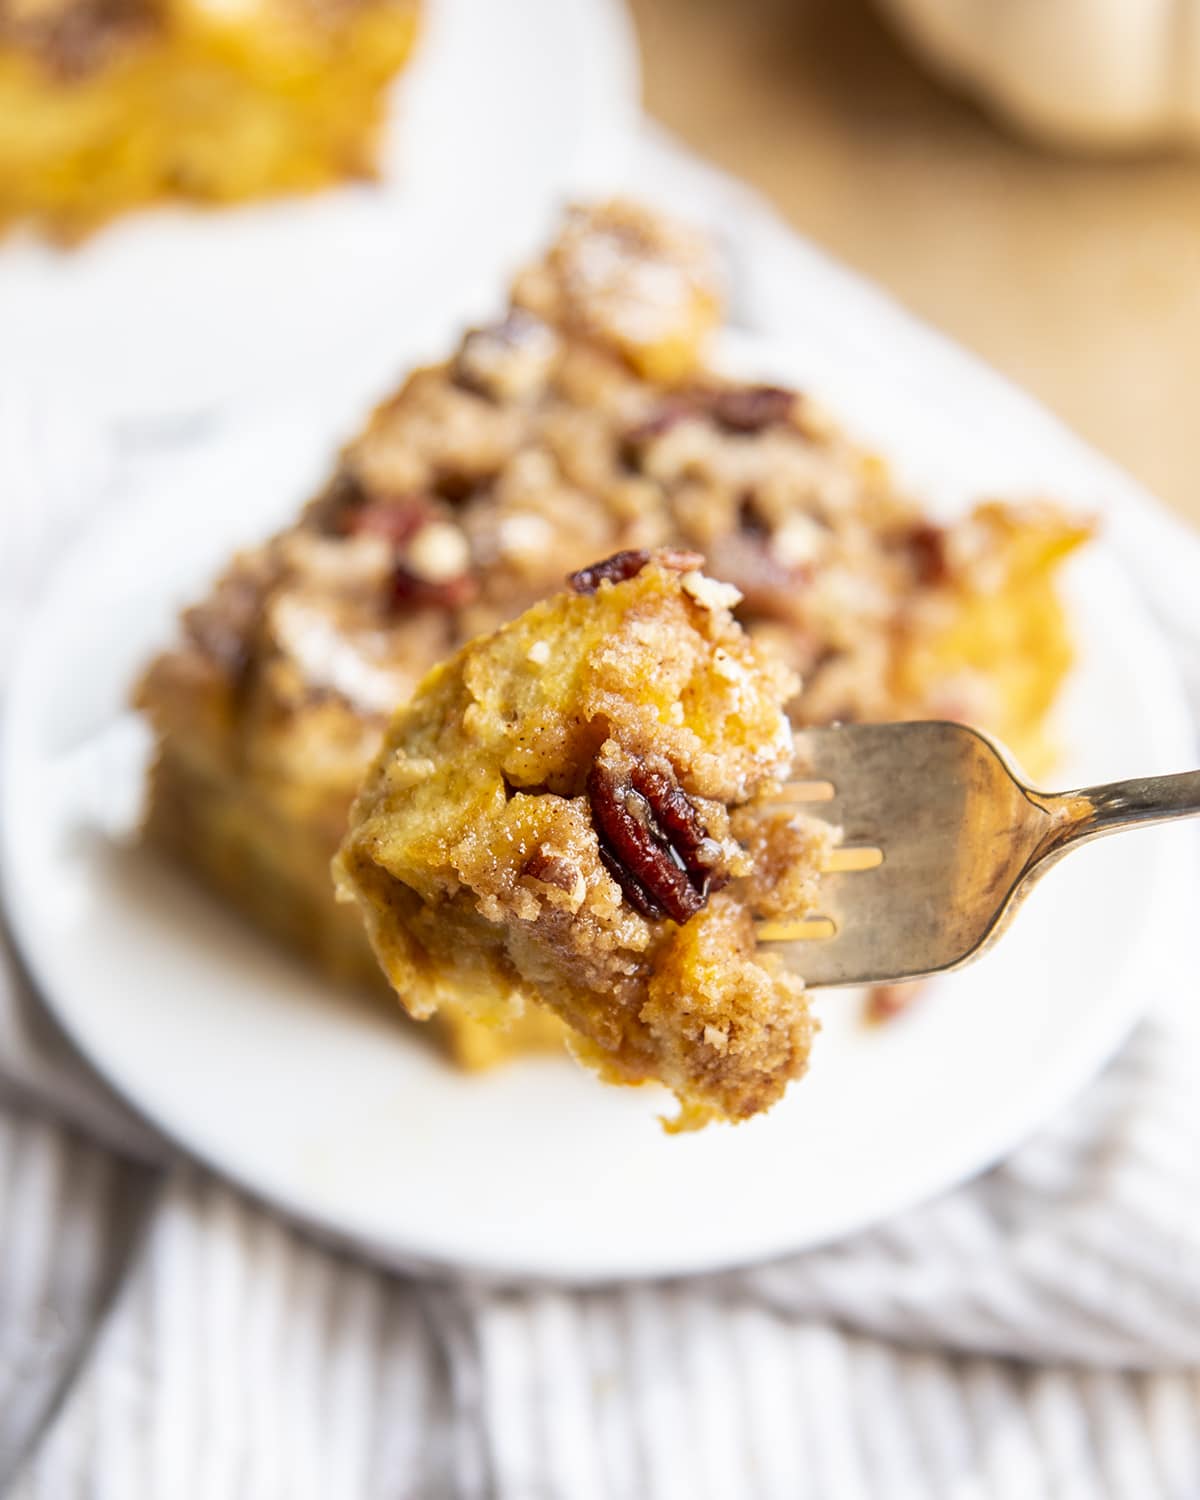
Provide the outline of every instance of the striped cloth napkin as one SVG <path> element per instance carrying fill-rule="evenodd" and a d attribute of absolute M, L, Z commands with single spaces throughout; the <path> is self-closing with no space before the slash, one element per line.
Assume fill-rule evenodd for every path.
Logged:
<path fill-rule="evenodd" d="M 1200 1474 L 1200 1013 L 1194 944 L 1181 943 L 1175 975 L 1119 1058 L 1065 1111 L 993 1172 L 872 1232 L 826 1249 L 736 1274 L 574 1293 L 402 1279 L 329 1249 L 179 1157 L 136 1122 L 74 1058 L 24 985 L 16 962 L 0 951 L 0 1491 L 29 1500 L 698 1500 L 880 1500 L 1198 1499 Z M 0 388 L 0 690 L 17 620 L 56 545 L 139 464 L 164 460 L 30 392 Z M 817 257 L 744 191 L 649 136 L 631 186 L 721 228 L 735 268 L 738 311 L 744 323 L 812 339 L 845 335 L 848 308 L 897 346 L 928 335 L 847 275 L 834 329 L 802 291 Z M 1106 527 L 1178 651 L 1200 722 L 1200 543 L 1113 472 Z M 946 346 L 942 382 L 962 355 Z M 1000 405 L 1023 399 L 996 382 Z"/>

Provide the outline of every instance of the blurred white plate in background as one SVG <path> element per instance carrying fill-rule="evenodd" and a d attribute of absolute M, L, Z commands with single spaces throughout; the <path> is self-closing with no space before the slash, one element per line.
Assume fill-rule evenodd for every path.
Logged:
<path fill-rule="evenodd" d="M 798 1249 L 860 1228 L 949 1186 L 997 1159 L 1070 1097 L 1120 1042 L 1150 996 L 1196 890 L 1190 846 L 1177 830 L 1152 830 L 1084 849 L 1048 876 L 988 960 L 941 983 L 909 1016 L 879 1030 L 862 1027 L 855 996 L 833 991 L 817 1001 L 824 1025 L 810 1073 L 767 1118 L 670 1139 L 654 1123 L 663 1095 L 603 1087 L 564 1058 L 530 1059 L 480 1078 L 458 1074 L 391 1017 L 340 998 L 142 850 L 115 848 L 95 830 L 104 806 L 132 790 L 120 776 L 84 791 L 70 770 L 72 753 L 118 718 L 139 665 L 172 634 L 176 608 L 199 594 L 232 547 L 284 521 L 320 475 L 348 417 L 315 395 L 218 441 L 106 516 L 63 567 L 30 635 L 11 690 L 0 802 L 5 889 L 16 937 L 53 1011 L 100 1073 L 171 1137 L 254 1192 L 396 1264 L 430 1264 L 577 1281 L 708 1269 Z M 1082 653 L 1062 714 L 1069 756 L 1060 784 L 1176 770 L 1192 762 L 1191 734 L 1166 648 L 1112 556 L 1098 545 L 1076 566 L 1070 582 Z M 978 419 L 956 451 L 936 441 L 937 415 L 902 382 L 867 379 L 840 392 L 849 428 L 871 435 L 887 426 L 900 467 L 959 504 L 1015 470 L 1022 435 L 987 430 L 987 383 L 958 382 L 953 399 Z M 802 378 L 820 394 L 822 354 L 730 339 L 724 362 L 741 373 Z M 1079 460 L 1064 499 L 1092 504 L 1105 471 Z M 1056 455 L 1069 469 L 1074 444 L 1064 437 Z M 844 350 L 825 352 L 830 379 Z"/>
<path fill-rule="evenodd" d="M 446 314 L 460 289 L 497 278 L 542 241 L 565 197 L 609 189 L 621 170 L 637 119 L 637 63 L 632 35 L 619 0 L 425 0 L 424 32 L 411 67 L 398 78 L 384 149 L 382 182 L 220 211 L 157 208 L 120 219 L 67 252 L 19 235 L 0 242 L 0 373 L 81 395 L 94 410 L 134 419 L 189 413 L 290 375 L 298 364 L 337 358 L 357 334 Z"/>

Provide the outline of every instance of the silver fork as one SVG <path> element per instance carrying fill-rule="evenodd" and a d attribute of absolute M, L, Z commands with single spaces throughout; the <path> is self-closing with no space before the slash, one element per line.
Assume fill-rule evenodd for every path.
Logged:
<path fill-rule="evenodd" d="M 788 783 L 781 797 L 805 805 L 842 828 L 842 841 L 826 870 L 820 915 L 758 923 L 762 942 L 807 942 L 797 966 L 813 987 L 899 981 L 951 970 L 974 960 L 998 937 L 1035 881 L 1071 848 L 1101 836 L 1141 825 L 1200 815 L 1200 771 L 1125 781 L 1055 795 L 1028 788 L 999 748 L 980 732 L 949 722 L 850 725 L 806 730 L 800 735 L 797 762 L 808 769 L 811 779 Z"/>

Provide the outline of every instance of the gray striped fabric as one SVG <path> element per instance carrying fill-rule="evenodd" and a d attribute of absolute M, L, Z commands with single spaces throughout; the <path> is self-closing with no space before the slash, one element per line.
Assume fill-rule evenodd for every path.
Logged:
<path fill-rule="evenodd" d="M 0 954 L 0 1376 L 0 1485 L 29 1500 L 659 1500 L 802 1500 L 1041 1500 L 1200 1500 L 1200 1008 L 1194 954 L 1179 954 L 1176 983 L 1155 997 L 1148 1021 L 1088 1092 L 994 1172 L 865 1236 L 800 1258 L 724 1276 L 578 1293 L 411 1282 L 337 1254 L 168 1152 L 86 1075 Z M 46 554 L 131 455 L 25 391 L 0 395 L 0 646 Z M 739 191 L 656 142 L 647 147 L 638 184 L 739 225 L 740 305 L 786 323 L 787 296 L 810 255 Z M 1108 517 L 1130 567 L 1155 584 L 1155 605 L 1187 661 L 1200 663 L 1199 548 L 1178 528 L 1151 511 Z"/>
<path fill-rule="evenodd" d="M 595 1500 L 874 1497 L 1189 1497 L 1200 1495 L 1200 1376 L 1193 1372 L 1132 1373 L 1053 1362 L 1030 1364 L 921 1348 L 850 1332 L 827 1319 L 783 1311 L 760 1276 L 576 1294 L 548 1291 L 497 1293 L 414 1285 L 329 1253 L 212 1179 L 183 1166 L 163 1179 L 148 1241 L 70 1394 L 14 1485 L 14 1495 L 285 1500 L 464 1496 Z M 25 1392 L 41 1346 L 86 1321 L 104 1256 L 105 1228 L 120 1223 L 118 1168 L 96 1148 L 56 1127 L 13 1113 L 0 1119 L 4 1163 L 4 1408 Z M 924 1232 L 921 1253 L 935 1276 L 947 1239 Z M 1061 1278 L 1049 1277 L 1045 1321 L 1048 1342 Z M 12 1215 L 41 1231 L 13 1234 Z M 1110 1255 L 1106 1275 L 1131 1275 Z M 50 1223 L 62 1249 L 45 1243 Z"/>

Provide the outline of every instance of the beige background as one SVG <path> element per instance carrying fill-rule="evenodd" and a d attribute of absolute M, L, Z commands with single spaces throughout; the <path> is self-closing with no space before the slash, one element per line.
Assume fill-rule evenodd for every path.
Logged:
<path fill-rule="evenodd" d="M 1022 383 L 1191 518 L 1200 523 L 1200 486 L 1192 476 L 1200 450 L 1200 156 L 1119 161 L 1074 159 L 1045 153 L 1007 135 L 979 111 L 927 80 L 863 0 L 631 0 L 642 41 L 648 110 L 701 152 L 765 190 L 791 222 Z"/>

